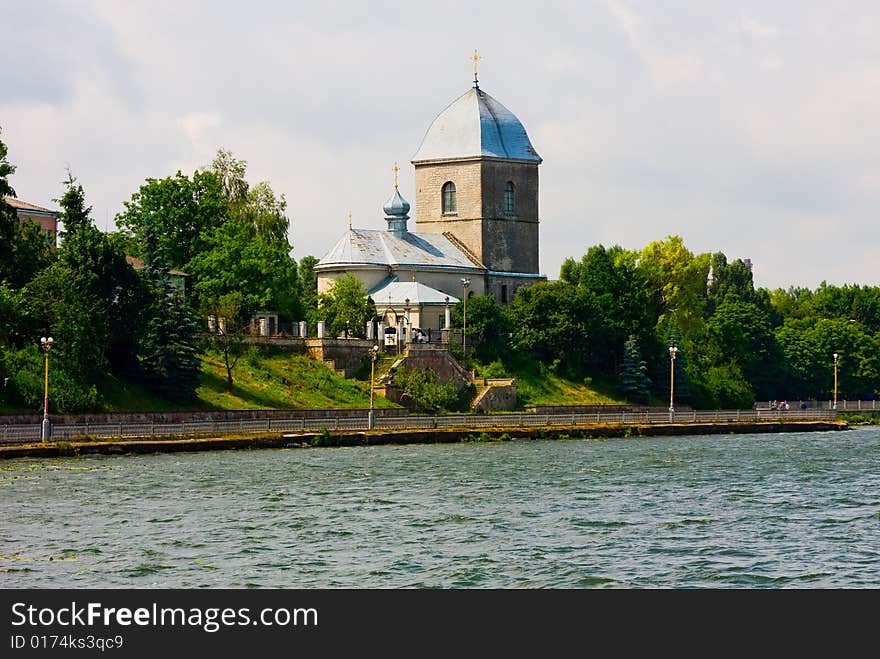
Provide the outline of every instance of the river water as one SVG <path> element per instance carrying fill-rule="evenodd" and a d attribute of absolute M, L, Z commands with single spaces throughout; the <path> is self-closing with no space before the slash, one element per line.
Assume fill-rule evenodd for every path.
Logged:
<path fill-rule="evenodd" d="M 24 459 L 0 463 L 0 587 L 276 588 L 688 588 L 863 588 L 880 586 L 880 427 L 837 432 L 563 441 L 525 440 L 504 443 L 236 451 L 136 456 L 94 456 L 64 459 Z"/>

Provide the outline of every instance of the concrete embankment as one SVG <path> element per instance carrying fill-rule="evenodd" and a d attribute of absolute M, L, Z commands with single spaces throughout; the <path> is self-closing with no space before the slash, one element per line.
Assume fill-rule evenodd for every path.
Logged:
<path fill-rule="evenodd" d="M 279 433 L 244 436 L 87 440 L 24 444 L 0 446 L 0 459 L 28 457 L 55 457 L 94 454 L 144 454 L 148 453 L 271 448 L 300 448 L 338 446 L 364 446 L 388 444 L 419 444 L 503 441 L 515 439 L 597 439 L 619 437 L 644 437 L 686 435 L 809 432 L 845 430 L 850 426 L 844 421 L 747 422 L 686 423 L 658 424 L 603 424 L 544 427 L 505 427 L 500 419 L 497 427 L 476 429 L 460 428 L 421 430 L 397 430 L 308 433 Z"/>

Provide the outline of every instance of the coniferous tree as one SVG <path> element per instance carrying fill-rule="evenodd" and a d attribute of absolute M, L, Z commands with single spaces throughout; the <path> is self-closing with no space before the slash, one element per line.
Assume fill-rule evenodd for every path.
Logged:
<path fill-rule="evenodd" d="M 168 275 L 170 269 L 161 254 L 152 227 L 145 230 L 144 261 L 143 274 L 152 297 L 141 345 L 141 365 L 153 387 L 173 400 L 185 401 L 193 398 L 198 381 L 200 364 L 197 354 L 196 340 L 199 327 L 197 319 L 181 294 L 173 290 Z"/>
<path fill-rule="evenodd" d="M 631 335 L 624 345 L 624 353 L 620 375 L 620 391 L 630 400 L 643 403 L 648 402 L 651 382 L 647 374 L 647 366 L 641 355 L 635 335 Z"/>

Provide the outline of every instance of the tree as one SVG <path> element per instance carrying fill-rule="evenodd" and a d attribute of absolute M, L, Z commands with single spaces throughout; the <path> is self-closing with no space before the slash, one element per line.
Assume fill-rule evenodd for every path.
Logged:
<path fill-rule="evenodd" d="M 236 158 L 230 151 L 220 149 L 210 167 L 211 171 L 221 180 L 223 192 L 229 205 L 231 216 L 242 224 L 251 228 L 256 235 L 269 240 L 286 241 L 289 222 L 286 213 L 287 203 L 283 195 L 277 197 L 268 182 L 262 181 L 251 187 L 246 180 L 247 162 Z"/>
<path fill-rule="evenodd" d="M 54 400 L 61 411 L 80 412 L 97 407 L 100 402 L 93 384 L 108 370 L 106 351 L 109 340 L 109 325 L 105 305 L 93 292 L 95 275 L 71 268 L 66 262 L 60 261 L 38 273 L 25 289 L 31 305 L 31 313 L 40 332 L 35 336 L 52 336 L 54 340 L 52 351 Z M 31 364 L 30 368 L 38 368 L 39 360 L 25 355 L 39 355 L 37 337 L 31 337 L 22 354 L 25 358 L 24 364 Z M 31 403 L 41 397 L 38 378 L 36 389 L 19 391 L 23 399 Z"/>
<path fill-rule="evenodd" d="M 649 344 L 657 318 L 657 301 L 650 297 L 643 273 L 636 266 L 637 253 L 624 250 L 618 246 L 607 249 L 599 245 L 589 249 L 579 262 L 570 259 L 565 262 L 561 270 L 561 279 L 582 288 L 592 296 L 598 313 L 597 324 L 603 331 L 594 333 L 592 346 L 596 366 L 608 376 L 616 375 L 623 357 L 624 345 L 630 335 L 634 335 L 641 344 Z"/>
<path fill-rule="evenodd" d="M 782 353 L 779 349 L 768 314 L 755 303 L 742 301 L 737 295 L 728 294 L 708 320 L 698 342 L 702 347 L 699 353 L 704 358 L 699 362 L 705 372 L 712 366 L 734 364 L 739 367 L 741 376 L 749 383 L 759 398 L 768 399 L 777 396 L 781 375 Z"/>
<path fill-rule="evenodd" d="M 630 400 L 647 404 L 650 394 L 650 379 L 647 375 L 647 367 L 641 355 L 635 335 L 631 335 L 624 345 L 624 355 L 620 375 L 620 392 Z"/>
<path fill-rule="evenodd" d="M 296 262 L 288 254 L 289 246 L 287 241 L 252 234 L 251 229 L 235 220 L 229 220 L 220 227 L 205 237 L 204 249 L 193 257 L 188 266 L 190 274 L 194 276 L 193 292 L 203 309 L 215 306 L 220 299 L 234 292 L 240 294 L 240 311 L 245 317 L 257 310 L 276 310 L 284 320 L 292 320 L 298 311 Z"/>
<path fill-rule="evenodd" d="M 80 275 L 70 281 L 70 285 L 85 286 L 81 293 L 97 300 L 108 325 L 108 332 L 103 350 L 111 366 L 118 372 L 137 368 L 138 339 L 142 328 L 143 311 L 148 305 L 148 294 L 141 280 L 115 242 L 95 226 L 91 217 L 91 207 L 86 206 L 84 189 L 68 170 L 68 179 L 64 182 L 65 192 L 56 202 L 61 206 L 61 219 L 65 226 L 64 239 L 58 253 L 60 260 L 72 271 Z"/>
<path fill-rule="evenodd" d="M 33 278 L 37 272 L 48 265 L 51 260 L 50 249 L 38 225 L 30 222 L 20 223 L 15 210 L 5 200 L 6 196 L 15 197 L 15 192 L 8 180 L 17 168 L 7 161 L 8 148 L 0 139 L 0 284 L 5 282 L 14 288 L 20 288 Z"/>
<path fill-rule="evenodd" d="M 684 334 L 689 336 L 700 329 L 703 318 L 703 308 L 705 303 L 709 265 L 709 254 L 694 256 L 684 245 L 680 236 L 670 236 L 664 241 L 656 241 L 651 243 L 642 250 L 638 267 L 644 275 L 648 288 L 660 302 L 663 312 L 658 321 L 662 321 L 664 316 L 674 312 L 677 325 Z"/>
<path fill-rule="evenodd" d="M 511 345 L 514 350 L 524 352 L 571 377 L 582 377 L 590 364 L 594 364 L 604 357 L 593 352 L 593 346 L 602 344 L 604 340 L 602 336 L 603 329 L 599 321 L 600 313 L 596 306 L 595 297 L 583 288 L 565 282 L 541 282 L 532 286 L 519 289 L 516 296 L 506 309 L 512 327 Z"/>
<path fill-rule="evenodd" d="M 159 292 L 152 306 L 151 313 L 145 329 L 141 348 L 142 366 L 156 390 L 172 400 L 188 401 L 194 398 L 199 378 L 200 365 L 195 340 L 198 329 L 198 323 L 191 310 L 178 293 L 172 293 L 167 283 Z"/>
<path fill-rule="evenodd" d="M 314 267 L 320 262 L 315 256 L 307 255 L 300 260 L 298 271 L 299 289 L 302 318 L 313 328 L 318 321 L 318 307 L 317 274 Z"/>
<path fill-rule="evenodd" d="M 144 246 L 146 230 L 150 227 L 155 231 L 159 248 L 165 256 L 170 267 L 187 271 L 187 266 L 192 258 L 206 249 L 206 241 L 213 231 L 222 225 L 229 218 L 229 203 L 224 195 L 222 181 L 215 173 L 208 171 L 195 171 L 191 179 L 178 171 L 175 176 L 162 179 L 148 178 L 138 191 L 132 195 L 131 200 L 124 203 L 126 210 L 115 218 L 117 225 L 135 239 L 138 245 Z"/>
<path fill-rule="evenodd" d="M 319 295 L 319 314 L 326 324 L 327 332 L 332 336 L 341 334 L 347 326 L 350 336 L 366 338 L 366 324 L 376 318 L 376 308 L 373 300 L 367 294 L 360 281 L 349 273 L 335 280 L 331 289 L 326 293 Z"/>
<path fill-rule="evenodd" d="M 490 362 L 497 359 L 506 353 L 509 347 L 509 341 L 510 325 L 505 311 L 496 301 L 494 295 L 485 295 L 469 298 L 467 302 L 467 323 L 468 345 L 474 352 L 478 359 L 484 362 Z M 459 302 L 451 311 L 451 320 L 454 326 L 461 327 L 463 319 L 463 302 Z"/>
<path fill-rule="evenodd" d="M 172 290 L 168 276 L 169 269 L 157 247 L 156 242 L 150 230 L 146 237 L 143 277 L 150 292 L 151 300 L 145 319 L 145 326 L 140 346 L 141 366 L 152 387 L 171 399 L 185 401 L 193 398 L 198 381 L 200 364 L 197 354 L 196 339 L 199 326 L 196 318 L 180 294 Z"/>
<path fill-rule="evenodd" d="M 695 401 L 700 407 L 720 409 L 741 408 L 747 408 L 752 406 L 756 397 L 751 386 L 736 363 L 726 364 L 714 364 L 709 367 L 706 372 L 694 380 Z"/>
<path fill-rule="evenodd" d="M 211 341 L 220 352 L 223 358 L 227 376 L 227 386 L 231 389 L 233 385 L 233 371 L 244 351 L 245 339 L 245 323 L 243 309 L 243 299 L 240 293 L 232 292 L 211 300 L 204 308 L 209 317 L 209 326 Z"/>

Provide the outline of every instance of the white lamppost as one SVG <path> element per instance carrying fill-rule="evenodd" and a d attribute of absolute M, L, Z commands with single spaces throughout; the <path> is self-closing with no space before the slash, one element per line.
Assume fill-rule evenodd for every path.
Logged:
<path fill-rule="evenodd" d="M 44 409 L 43 419 L 41 429 L 41 441 L 46 442 L 51 435 L 51 426 L 48 415 L 48 375 L 49 353 L 55 339 L 51 337 L 42 337 L 40 341 L 43 350 L 45 354 Z"/>
<path fill-rule="evenodd" d="M 405 297 L 404 304 L 404 316 L 405 342 L 407 351 L 411 339 L 410 335 L 411 333 L 410 310 L 410 299 Z"/>
<path fill-rule="evenodd" d="M 670 361 L 670 392 L 669 415 L 669 421 L 673 423 L 674 417 L 674 366 L 678 348 L 673 345 L 669 347 Z"/>
<path fill-rule="evenodd" d="M 462 335 L 463 347 L 463 353 L 466 357 L 466 319 L 467 297 L 467 289 L 471 282 L 469 278 L 462 278 L 461 280 L 463 287 L 463 331 Z"/>
<path fill-rule="evenodd" d="M 371 367 L 369 411 L 368 418 L 368 429 L 372 430 L 375 424 L 374 407 L 374 379 L 375 365 L 377 360 L 379 349 L 379 345 L 374 345 L 371 349 Z"/>
<path fill-rule="evenodd" d="M 838 379 L 838 363 L 839 353 L 833 353 L 834 377 L 833 402 L 832 409 L 837 410 L 837 401 Z"/>

